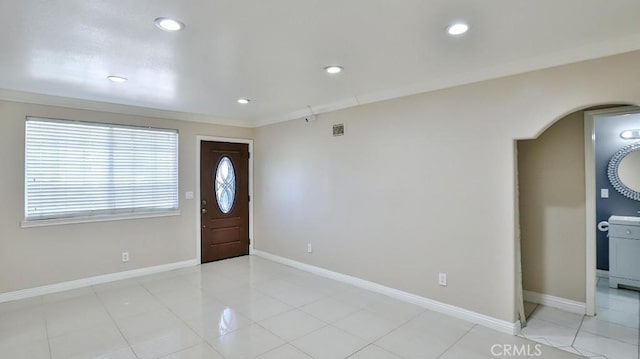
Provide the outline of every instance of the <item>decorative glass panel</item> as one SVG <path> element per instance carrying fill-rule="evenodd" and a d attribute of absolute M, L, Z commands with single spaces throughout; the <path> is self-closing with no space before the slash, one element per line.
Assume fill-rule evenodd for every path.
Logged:
<path fill-rule="evenodd" d="M 236 180 L 234 168 L 230 158 L 225 156 L 219 161 L 215 175 L 215 183 L 214 187 L 216 196 L 217 203 L 221 211 L 226 214 L 229 213 L 233 206 L 236 192 Z"/>

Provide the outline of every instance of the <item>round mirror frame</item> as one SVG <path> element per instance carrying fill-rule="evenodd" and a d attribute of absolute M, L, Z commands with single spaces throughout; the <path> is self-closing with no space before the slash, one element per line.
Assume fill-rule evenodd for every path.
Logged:
<path fill-rule="evenodd" d="M 632 189 L 625 185 L 621 180 L 618 174 L 618 170 L 621 162 L 630 153 L 640 150 L 640 142 L 638 142 L 633 144 L 623 147 L 612 156 L 608 164 L 607 173 L 609 180 L 612 185 L 619 193 L 628 198 L 638 201 L 640 201 L 640 192 Z"/>

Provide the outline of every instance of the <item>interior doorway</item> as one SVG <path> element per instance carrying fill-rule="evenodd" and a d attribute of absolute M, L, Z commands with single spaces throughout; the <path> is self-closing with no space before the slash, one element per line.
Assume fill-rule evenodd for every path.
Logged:
<path fill-rule="evenodd" d="M 588 306 L 587 314 L 618 325 L 640 329 L 640 256 L 640 235 L 636 235 L 634 222 L 640 222 L 640 181 L 636 181 L 636 177 L 640 172 L 640 152 L 635 148 L 640 146 L 640 131 L 633 132 L 640 128 L 640 108 L 635 106 L 621 106 L 612 108 L 594 110 L 585 112 L 586 191 L 593 196 L 587 198 L 587 218 L 594 220 L 586 225 L 592 229 L 587 231 L 587 244 L 594 247 L 596 260 L 596 277 L 593 306 Z"/>
<path fill-rule="evenodd" d="M 560 119 L 535 139 L 517 141 L 518 160 L 519 216 L 521 234 L 522 276 L 527 323 L 521 335 L 574 353 L 586 355 L 607 355 L 611 352 L 601 352 L 609 344 L 627 353 L 638 353 L 640 293 L 622 288 L 610 288 L 604 265 L 609 261 L 603 258 L 609 253 L 602 253 L 606 243 L 596 244 L 597 228 L 602 216 L 609 217 L 613 213 L 597 215 L 596 206 L 598 199 L 612 195 L 615 190 L 609 183 L 606 166 L 596 165 L 595 144 L 596 136 L 591 116 L 614 113 L 622 116 L 632 107 L 621 105 L 610 105 L 576 111 Z M 600 155 L 608 163 L 612 153 Z M 616 130 L 615 138 L 619 139 L 621 131 Z M 596 265 L 601 269 L 596 276 Z M 640 201 L 636 206 L 640 209 Z"/>

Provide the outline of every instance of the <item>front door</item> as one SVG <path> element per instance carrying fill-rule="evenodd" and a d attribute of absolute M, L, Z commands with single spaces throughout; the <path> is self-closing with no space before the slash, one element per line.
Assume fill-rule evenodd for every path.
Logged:
<path fill-rule="evenodd" d="M 248 167 L 249 157 L 248 144 L 238 143 L 214 142 L 202 141 L 201 146 L 201 165 L 200 170 L 201 182 L 201 247 L 202 263 L 245 255 L 249 254 L 249 220 Z"/>

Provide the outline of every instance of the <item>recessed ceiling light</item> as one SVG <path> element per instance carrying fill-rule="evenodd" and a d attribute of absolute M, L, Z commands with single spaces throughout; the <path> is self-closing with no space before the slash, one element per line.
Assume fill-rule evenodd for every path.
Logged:
<path fill-rule="evenodd" d="M 251 100 L 247 98 L 239 98 L 237 101 L 237 103 L 242 104 L 248 104 Z"/>
<path fill-rule="evenodd" d="M 163 17 L 159 17 L 154 20 L 155 25 L 162 30 L 170 32 L 173 32 L 181 30 L 185 27 L 185 24 L 180 21 L 174 19 Z"/>
<path fill-rule="evenodd" d="M 337 65 L 331 65 L 324 68 L 324 70 L 329 74 L 337 74 L 343 71 L 345 69 L 341 66 Z"/>
<path fill-rule="evenodd" d="M 448 27 L 447 30 L 448 34 L 453 35 L 460 35 L 465 33 L 468 31 L 469 27 L 467 24 L 463 23 L 455 23 Z"/>
<path fill-rule="evenodd" d="M 110 81 L 118 83 L 123 83 L 127 81 L 128 81 L 128 79 L 124 77 L 118 76 L 112 76 L 114 75 L 106 77 L 110 80 Z"/>

